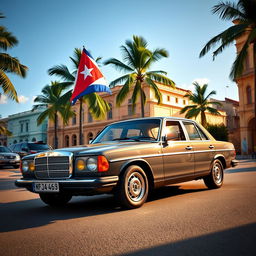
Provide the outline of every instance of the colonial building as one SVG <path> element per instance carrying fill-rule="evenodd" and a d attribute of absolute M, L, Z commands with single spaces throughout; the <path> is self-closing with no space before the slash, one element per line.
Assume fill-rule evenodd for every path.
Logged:
<path fill-rule="evenodd" d="M 86 144 L 93 138 L 108 124 L 117 121 L 132 118 L 137 118 L 141 117 L 140 107 L 140 102 L 137 102 L 134 113 L 132 110 L 131 97 L 131 93 L 120 107 L 116 107 L 116 97 L 122 86 L 117 86 L 112 89 L 112 95 L 106 94 L 100 94 L 110 105 L 111 109 L 104 120 L 94 120 L 90 114 L 86 105 L 84 105 L 83 112 L 83 132 L 84 144 Z M 189 103 L 187 98 L 183 97 L 188 91 L 177 87 L 174 89 L 164 85 L 158 84 L 158 86 L 162 94 L 162 103 L 158 105 L 153 92 L 145 83 L 144 88 L 147 100 L 145 107 L 145 117 L 156 116 L 164 116 L 185 117 L 179 113 L 181 109 Z M 78 145 L 79 135 L 79 104 L 75 104 L 74 110 L 77 114 L 69 121 L 68 125 L 63 126 L 63 124 L 60 119 L 58 123 L 58 147 L 65 147 Z M 207 122 L 215 124 L 216 123 L 222 123 L 226 124 L 226 115 L 224 111 L 221 116 L 215 116 L 207 113 Z M 53 122 L 49 121 L 48 130 L 48 142 L 52 147 L 54 144 L 54 126 Z"/>
<path fill-rule="evenodd" d="M 248 55 L 245 62 L 244 71 L 241 77 L 236 80 L 238 86 L 239 92 L 239 105 L 240 127 L 240 131 L 241 141 L 246 141 L 248 148 L 247 152 L 243 153 L 251 153 L 256 150 L 256 135 L 255 124 L 256 120 L 255 119 L 254 106 L 255 102 L 254 93 L 254 79 L 255 73 L 254 75 L 253 52 L 253 45 L 251 44 L 248 51 Z M 240 52 L 243 46 L 246 39 L 246 34 L 236 40 L 236 44 L 237 52 L 238 54 Z"/>
<path fill-rule="evenodd" d="M 37 123 L 37 119 L 38 117 L 45 109 L 42 108 L 34 111 L 30 111 L 22 112 L 17 114 L 9 115 L 8 120 L 8 130 L 12 132 L 12 136 L 8 137 L 7 145 L 8 144 L 9 145 L 24 141 L 28 142 L 32 142 L 41 141 L 46 143 L 47 141 L 47 131 L 48 121 L 46 120 L 40 125 L 38 127 Z"/>
<path fill-rule="evenodd" d="M 7 136 L 5 135 L 1 135 L 0 133 L 0 146 L 3 145 L 3 146 L 7 146 Z M 7 128 L 8 118 L 1 118 L 0 121 L 0 126 Z"/>
<path fill-rule="evenodd" d="M 228 133 L 229 141 L 233 143 L 236 149 L 237 153 L 240 153 L 241 144 L 240 135 L 240 119 L 238 114 L 239 106 L 239 102 L 235 100 L 227 98 L 224 98 L 226 99 L 221 101 L 214 99 L 210 99 L 210 101 L 220 102 L 222 104 L 221 106 L 217 105 L 213 106 L 219 111 L 223 111 L 226 112 L 227 117 L 226 118 L 226 124 L 228 131 Z"/>

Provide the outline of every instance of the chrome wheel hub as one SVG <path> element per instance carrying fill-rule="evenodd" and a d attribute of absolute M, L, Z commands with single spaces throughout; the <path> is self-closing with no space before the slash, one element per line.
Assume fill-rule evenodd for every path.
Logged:
<path fill-rule="evenodd" d="M 127 189 L 128 195 L 131 200 L 136 202 L 140 201 L 143 197 L 145 193 L 145 182 L 143 177 L 140 173 L 136 172 L 133 172 L 128 178 Z"/>
<path fill-rule="evenodd" d="M 219 164 L 215 164 L 213 167 L 213 177 L 216 183 L 219 184 L 222 182 L 222 175 L 223 177 L 221 166 L 220 168 Z"/>

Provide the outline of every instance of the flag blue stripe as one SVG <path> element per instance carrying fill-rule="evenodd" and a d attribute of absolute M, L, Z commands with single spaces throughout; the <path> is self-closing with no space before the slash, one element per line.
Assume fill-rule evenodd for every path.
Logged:
<path fill-rule="evenodd" d="M 112 94 L 112 93 L 109 87 L 106 86 L 101 84 L 94 84 L 90 86 L 84 91 L 74 98 L 72 102 L 72 105 L 74 105 L 79 98 L 85 95 L 96 92 L 107 92 L 111 94 Z"/>

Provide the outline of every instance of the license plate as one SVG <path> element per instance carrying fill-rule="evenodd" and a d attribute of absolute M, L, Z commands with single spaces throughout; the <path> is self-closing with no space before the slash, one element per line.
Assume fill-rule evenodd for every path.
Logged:
<path fill-rule="evenodd" d="M 59 192 L 59 183 L 55 182 L 47 182 L 43 183 L 34 183 L 34 192 Z"/>

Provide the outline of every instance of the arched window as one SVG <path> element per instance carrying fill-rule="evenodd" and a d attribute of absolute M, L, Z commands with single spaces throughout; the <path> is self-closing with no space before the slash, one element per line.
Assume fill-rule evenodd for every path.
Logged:
<path fill-rule="evenodd" d="M 74 110 L 74 116 L 72 118 L 72 125 L 76 125 L 76 112 Z"/>
<path fill-rule="evenodd" d="M 91 123 L 93 120 L 91 113 L 88 111 L 88 123 Z"/>
<path fill-rule="evenodd" d="M 34 137 L 32 140 L 32 142 L 36 142 L 36 138 Z"/>
<path fill-rule="evenodd" d="M 89 143 L 93 138 L 93 133 L 91 132 L 89 132 L 87 136 L 87 142 Z"/>
<path fill-rule="evenodd" d="M 67 134 L 65 137 L 65 146 L 68 147 L 69 147 L 69 136 Z"/>
<path fill-rule="evenodd" d="M 72 135 L 72 146 L 76 146 L 77 144 L 77 137 L 74 133 L 74 135 Z"/>
<path fill-rule="evenodd" d="M 252 96 L 251 87 L 249 86 L 247 86 L 246 91 L 247 100 L 247 104 L 251 104 L 252 102 Z"/>
<path fill-rule="evenodd" d="M 113 104 L 109 103 L 110 111 L 109 109 L 108 116 L 108 120 L 112 119 L 113 117 L 112 109 L 112 105 Z"/>

